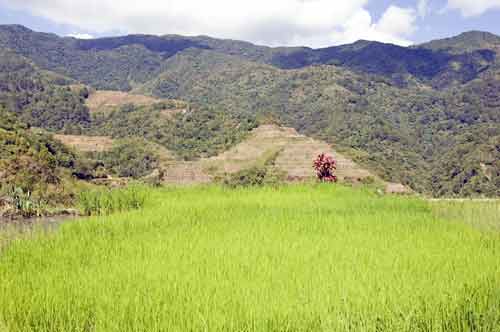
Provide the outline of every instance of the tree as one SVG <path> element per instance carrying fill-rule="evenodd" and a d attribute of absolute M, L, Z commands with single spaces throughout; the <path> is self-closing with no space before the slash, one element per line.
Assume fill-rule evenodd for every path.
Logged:
<path fill-rule="evenodd" d="M 321 153 L 314 162 L 313 166 L 316 172 L 318 180 L 325 182 L 337 182 L 337 177 L 333 174 L 336 169 L 336 161 L 330 156 L 325 155 L 327 154 Z"/>

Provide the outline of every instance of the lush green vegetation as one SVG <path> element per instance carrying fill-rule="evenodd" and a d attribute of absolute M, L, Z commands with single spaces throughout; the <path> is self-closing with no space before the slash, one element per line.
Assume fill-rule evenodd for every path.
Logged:
<path fill-rule="evenodd" d="M 253 166 L 247 169 L 242 170 L 234 173 L 223 176 L 220 180 L 221 183 L 229 187 L 235 188 L 240 187 L 263 186 L 277 186 L 283 184 L 286 179 L 286 175 L 284 172 L 272 167 Z"/>
<path fill-rule="evenodd" d="M 0 105 L 19 116 L 20 120 L 32 126 L 45 128 L 51 130 L 61 130 L 69 128 L 81 130 L 90 124 L 90 117 L 88 109 L 84 104 L 84 97 L 79 89 L 72 89 L 69 85 L 72 81 L 56 74 L 42 71 L 28 60 L 8 50 L 0 49 Z"/>
<path fill-rule="evenodd" d="M 246 60 L 285 69 L 303 68 L 308 66 L 320 64 L 335 64 L 354 70 L 382 75 L 404 84 L 406 74 L 430 82 L 435 86 L 449 86 L 457 82 L 466 82 L 477 77 L 486 67 L 494 61 L 494 53 L 487 50 L 500 44 L 500 38 L 492 34 L 476 32 L 465 33 L 452 40 L 437 41 L 414 48 L 407 48 L 375 42 L 362 41 L 349 45 L 314 50 L 303 47 L 285 48 L 270 48 L 232 40 L 221 40 L 204 37 L 160 36 L 133 35 L 92 40 L 78 40 L 71 38 L 60 38 L 55 35 L 35 32 L 21 26 L 5 25 L 0 27 L 0 44 L 17 52 L 31 59 L 42 68 L 54 71 L 100 89 L 115 90 L 130 90 L 157 77 L 167 65 L 169 58 L 186 51 L 212 50 L 220 54 L 233 56 Z M 457 65 L 463 69 L 458 71 L 454 69 Z M 451 53 L 444 52 L 452 49 Z"/>
<path fill-rule="evenodd" d="M 500 79 L 500 37 L 488 33 L 472 32 L 410 48 L 364 41 L 348 45 L 317 50 L 305 48 L 269 48 L 236 41 L 211 39 L 206 37 L 152 36 L 139 35 L 86 41 L 35 32 L 20 26 L 0 26 L 0 103 L 30 125 L 71 133 L 110 134 L 117 138 L 140 137 L 167 147 L 183 159 L 214 155 L 238 142 L 264 118 L 296 128 L 301 132 L 330 142 L 349 152 L 356 161 L 375 171 L 386 180 L 403 183 L 417 191 L 436 196 L 500 196 Z M 188 101 L 191 105 L 185 113 L 165 116 L 158 107 L 126 107 L 91 118 L 84 104 L 87 90 L 67 85 L 80 81 L 99 89 L 117 89 Z"/>
<path fill-rule="evenodd" d="M 43 202 L 60 203 L 66 203 L 74 197 L 75 184 L 71 177 L 72 172 L 77 166 L 79 162 L 77 155 L 45 132 L 31 129 L 25 124 L 18 121 L 15 115 L 0 109 L 0 198 L 4 193 L 14 198 L 16 192 L 21 192 L 25 195 L 29 195 L 29 200 L 24 200 L 35 205 Z"/>
<path fill-rule="evenodd" d="M 442 210 L 439 217 L 428 202 L 414 198 L 380 197 L 367 189 L 355 190 L 334 184 L 229 190 L 217 187 L 173 189 L 162 189 L 154 192 L 142 210 L 64 224 L 56 233 L 34 235 L 27 239 L 10 242 L 0 254 L 0 326 L 9 331 L 195 331 L 497 331 L 500 327 L 500 234 L 477 230 Z"/>
<path fill-rule="evenodd" d="M 276 160 L 280 153 L 281 149 L 271 150 L 260 159 L 262 160 L 256 160 L 253 166 L 247 169 L 243 169 L 237 172 L 230 174 L 224 174 L 215 179 L 216 181 L 226 186 L 233 188 L 241 187 L 264 186 L 276 186 L 283 185 L 286 180 L 286 171 L 279 169 L 275 166 Z"/>
<path fill-rule="evenodd" d="M 500 121 L 498 109 L 500 102 L 498 91 L 500 83 L 493 75 L 471 82 L 459 88 L 436 90 L 416 83 L 404 89 L 379 76 L 360 75 L 332 66 L 317 66 L 295 71 L 281 70 L 208 51 L 199 52 L 181 53 L 169 59 L 168 69 L 155 81 L 143 87 L 143 92 L 152 91 L 159 96 L 189 100 L 195 105 L 207 103 L 226 110 L 228 114 L 246 114 L 260 118 L 271 116 L 281 123 L 297 128 L 302 132 L 331 142 L 339 146 L 354 148 L 362 153 L 353 154 L 356 160 L 374 169 L 387 180 L 401 182 L 420 192 L 425 192 L 438 196 L 499 195 Z"/>
<path fill-rule="evenodd" d="M 150 143 L 149 143 L 143 139 L 127 139 L 117 141 L 111 150 L 99 153 L 96 154 L 95 158 L 102 162 L 104 168 L 107 170 L 120 177 L 130 177 L 136 179 L 143 177 L 151 173 L 158 165 L 158 155 Z"/>
<path fill-rule="evenodd" d="M 31 137 L 25 144 L 29 145 L 33 138 L 40 137 L 34 147 L 37 153 L 45 146 L 51 156 L 50 167 L 40 168 L 36 173 L 31 169 L 38 164 L 26 165 L 17 160 L 25 151 L 21 149 L 13 149 L 22 143 L 16 141 L 18 134 L 5 139 L 6 148 L 0 156 L 0 162 L 7 165 L 0 185 L 9 189 L 0 195 L 11 195 L 18 188 L 28 195 L 33 207 L 48 200 L 52 202 L 54 198 L 38 197 L 39 193 L 43 195 L 47 186 L 52 184 L 56 187 L 63 182 L 61 174 L 54 175 L 58 166 L 66 167 L 78 179 L 87 180 L 109 176 L 140 178 L 149 174 L 158 166 L 158 156 L 154 149 L 158 148 L 146 140 L 159 143 L 174 152 L 182 159 L 191 159 L 201 156 L 211 156 L 227 149 L 245 137 L 249 130 L 255 127 L 256 122 L 253 116 L 239 115 L 229 115 L 222 111 L 205 107 L 195 110 L 190 109 L 188 105 L 179 106 L 178 102 L 162 101 L 149 106 L 135 106 L 131 104 L 101 113 L 95 114 L 91 121 L 88 109 L 84 105 L 85 100 L 90 95 L 87 87 L 78 85 L 68 86 L 69 81 L 54 74 L 40 71 L 28 60 L 10 51 L 0 52 L 0 65 L 2 69 L 0 76 L 0 105 L 11 111 L 0 119 L 5 124 L 15 123 L 24 129 L 23 134 Z M 37 136 L 31 128 L 36 126 L 68 134 L 91 134 L 110 135 L 116 138 L 122 138 L 111 151 L 91 154 L 85 157 L 76 154 L 50 138 L 46 132 L 37 129 Z M 186 111 L 169 114 L 168 110 L 175 110 L 180 107 Z"/>
<path fill-rule="evenodd" d="M 112 112 L 98 114 L 94 116 L 92 134 L 110 135 L 116 138 L 143 137 L 150 141 L 160 144 L 174 152 L 182 159 L 191 159 L 202 156 L 212 156 L 227 149 L 242 140 L 249 131 L 255 127 L 257 123 L 254 116 L 242 114 L 228 114 L 221 109 L 211 108 L 190 109 L 185 113 L 179 113 L 167 116 L 161 113 L 161 109 L 154 106 L 137 107 L 132 105 L 127 105 Z"/>
<path fill-rule="evenodd" d="M 470 52 L 498 47 L 500 44 L 500 37 L 491 33 L 478 31 L 470 31 L 455 37 L 431 41 L 419 46 L 436 51 L 445 51 L 454 54 L 461 54 L 465 52 Z"/>
<path fill-rule="evenodd" d="M 60 38 L 52 34 L 36 33 L 21 26 L 2 26 L 0 34 L 0 42 L 4 47 L 9 48 L 28 58 L 32 59 L 36 64 L 45 69 L 57 72 L 66 76 L 75 78 L 80 82 L 94 86 L 101 89 L 128 90 L 137 82 L 142 82 L 157 74 L 162 58 L 162 54 L 158 54 L 136 45 L 125 46 L 115 52 L 93 52 L 76 40 L 71 38 Z"/>
<path fill-rule="evenodd" d="M 468 225 L 484 231 L 489 231 L 500 232 L 500 200 L 496 199 L 488 200 L 459 200 L 439 200 L 431 201 L 432 210 L 437 217 L 451 220 L 455 222 L 458 220 Z"/>
<path fill-rule="evenodd" d="M 118 188 L 112 189 L 102 188 L 83 191 L 79 194 L 78 205 L 82 213 L 89 216 L 94 215 L 107 215 L 118 212 L 122 212 L 142 208 L 145 203 L 150 191 L 148 187 L 140 185 L 134 184 L 128 186 L 125 188 Z"/>

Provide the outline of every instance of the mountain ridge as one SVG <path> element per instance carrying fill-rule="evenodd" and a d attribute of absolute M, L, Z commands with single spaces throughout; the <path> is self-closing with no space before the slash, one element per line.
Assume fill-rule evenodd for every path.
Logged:
<path fill-rule="evenodd" d="M 420 44 L 417 46 L 419 47 L 444 50 L 450 52 L 463 52 L 465 44 L 470 44 L 464 49 L 468 51 L 481 49 L 496 48 L 498 52 L 500 45 L 500 36 L 486 31 L 471 30 L 462 33 L 456 36 L 435 40 Z"/>
<path fill-rule="evenodd" d="M 21 24 L 0 24 L 0 29 L 14 29 L 23 32 L 37 33 L 51 35 L 61 38 L 75 39 L 81 41 L 105 39 L 121 38 L 131 36 L 154 37 L 170 39 L 176 39 L 210 40 L 230 42 L 236 42 L 242 44 L 247 44 L 252 46 L 270 49 L 302 49 L 319 50 L 337 47 L 343 47 L 347 45 L 352 45 L 362 43 L 377 43 L 398 46 L 395 44 L 364 39 L 357 40 L 351 43 L 341 44 L 316 48 L 305 46 L 268 46 L 243 40 L 228 38 L 219 38 L 201 34 L 202 35 L 160 34 L 162 35 L 144 34 L 139 33 L 114 36 L 109 36 L 83 39 L 72 36 L 62 36 L 54 33 L 38 31 L 27 27 Z M 424 47 L 428 44 L 434 42 L 452 42 L 458 39 L 478 39 L 495 40 L 500 43 L 500 36 L 488 31 L 480 30 L 469 30 L 453 36 L 434 39 L 429 41 L 411 45 L 407 47 L 401 46 L 399 47 L 407 48 Z"/>
<path fill-rule="evenodd" d="M 454 80 L 442 78 L 453 73 L 455 79 L 461 82 L 466 82 L 476 78 L 487 65 L 497 62 L 497 50 L 476 50 L 450 54 L 441 50 L 435 44 L 425 47 L 403 47 L 391 44 L 369 41 L 360 41 L 350 44 L 317 49 L 302 47 L 270 47 L 256 45 L 248 42 L 219 39 L 204 36 L 188 37 L 173 35 L 156 36 L 152 35 L 132 35 L 84 40 L 33 31 L 25 27 L 17 25 L 0 25 L 0 44 L 34 60 L 41 67 L 66 75 L 83 82 L 104 89 L 130 91 L 136 83 L 144 83 L 158 74 L 164 61 L 177 54 L 189 49 L 211 50 L 223 54 L 240 57 L 246 60 L 271 65 L 281 69 L 298 69 L 313 65 L 338 65 L 347 69 L 371 73 L 387 77 L 411 75 L 438 88 L 444 87 L 454 84 Z M 82 68 L 81 61 L 103 72 L 104 79 L 97 81 L 88 76 L 88 68 Z M 455 73 L 450 68 L 456 64 L 469 69 L 466 74 Z M 120 67 L 120 70 L 128 72 L 126 77 L 114 72 L 113 67 Z M 104 66 L 111 68 L 112 76 L 103 69 Z M 461 35 L 443 41 L 447 43 L 454 38 L 462 38 Z M 133 60 L 139 57 L 146 60 L 142 62 Z M 401 77 L 396 77 L 396 81 L 401 81 Z M 89 56 L 88 51 L 95 53 Z"/>

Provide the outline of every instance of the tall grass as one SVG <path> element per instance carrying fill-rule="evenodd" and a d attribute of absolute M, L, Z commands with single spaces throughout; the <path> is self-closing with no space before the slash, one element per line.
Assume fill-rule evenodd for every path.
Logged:
<path fill-rule="evenodd" d="M 379 197 L 366 190 L 358 190 L 336 186 L 315 186 L 290 186 L 276 189 L 254 188 L 231 190 L 216 187 L 160 190 L 153 191 L 149 208 L 125 213 L 93 218 L 63 225 L 56 233 L 11 243 L 0 256 L 0 327 L 10 332 L 29 331 L 383 331 L 500 331 L 500 239 L 498 233 L 482 232 L 462 223 L 454 223 L 437 217 L 429 203 L 413 198 Z"/>
<path fill-rule="evenodd" d="M 78 203 L 80 209 L 84 215 L 90 216 L 95 215 L 99 216 L 104 215 L 108 215 L 117 212 L 121 212 L 135 209 L 139 209 L 143 207 L 149 194 L 150 190 L 147 186 L 133 185 L 125 188 L 107 189 L 97 189 L 82 191 L 79 196 Z"/>

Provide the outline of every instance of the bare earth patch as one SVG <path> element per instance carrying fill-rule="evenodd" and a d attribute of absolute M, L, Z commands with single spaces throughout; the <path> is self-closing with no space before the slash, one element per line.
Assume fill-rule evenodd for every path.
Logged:
<path fill-rule="evenodd" d="M 408 187 L 398 183 L 387 183 L 386 187 L 385 188 L 385 192 L 389 194 L 410 194 L 414 192 L 409 188 Z"/>
<path fill-rule="evenodd" d="M 154 98 L 149 96 L 134 94 L 118 91 L 107 91 L 104 90 L 100 91 L 96 91 L 92 92 L 86 102 L 86 104 L 92 114 L 99 111 L 105 112 L 127 104 L 132 104 L 138 106 L 147 106 L 162 102 L 168 102 L 176 105 L 172 109 L 162 110 L 162 114 L 185 109 L 186 107 L 186 103 L 181 101 Z"/>
<path fill-rule="evenodd" d="M 114 141 L 110 137 L 104 136 L 95 136 L 73 135 L 54 135 L 54 138 L 60 141 L 64 144 L 82 152 L 100 152 L 107 151 L 111 149 Z"/>
<path fill-rule="evenodd" d="M 166 118 L 168 119 L 172 119 L 173 116 L 177 114 L 184 114 L 188 111 L 187 110 L 186 108 L 180 108 L 178 109 L 165 109 L 160 111 L 160 114 Z"/>

